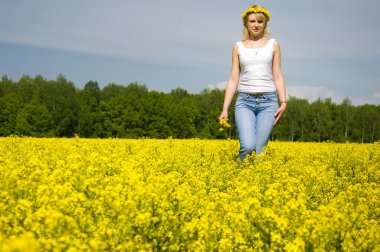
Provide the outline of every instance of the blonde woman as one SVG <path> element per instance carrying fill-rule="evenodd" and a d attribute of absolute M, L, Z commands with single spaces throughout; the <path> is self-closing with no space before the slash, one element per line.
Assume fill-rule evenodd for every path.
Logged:
<path fill-rule="evenodd" d="M 239 157 L 242 161 L 248 155 L 254 152 L 258 154 L 262 153 L 269 140 L 274 125 L 276 125 L 286 109 L 286 92 L 284 80 L 281 68 L 281 58 L 280 45 L 278 41 L 274 39 L 270 39 L 267 24 L 270 19 L 270 14 L 268 10 L 258 5 L 249 7 L 242 15 L 243 25 L 243 39 L 235 44 L 233 49 L 231 73 L 226 87 L 223 108 L 219 120 L 228 119 L 228 109 L 231 103 L 236 90 L 238 91 L 238 98 L 235 105 L 235 118 L 240 142 Z"/>

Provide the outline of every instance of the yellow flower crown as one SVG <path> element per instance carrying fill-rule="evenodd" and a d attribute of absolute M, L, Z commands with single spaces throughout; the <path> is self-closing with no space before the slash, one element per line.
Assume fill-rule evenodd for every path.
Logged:
<path fill-rule="evenodd" d="M 270 20 L 270 12 L 266 9 L 262 7 L 258 6 L 250 6 L 252 7 L 248 7 L 247 9 L 242 15 L 243 23 L 245 18 L 249 13 L 260 13 L 264 14 L 267 18 L 267 22 L 268 21 Z"/>

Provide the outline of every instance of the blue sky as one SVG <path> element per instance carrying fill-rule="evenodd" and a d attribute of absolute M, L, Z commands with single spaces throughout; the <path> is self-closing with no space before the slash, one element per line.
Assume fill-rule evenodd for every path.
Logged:
<path fill-rule="evenodd" d="M 347 96 L 355 105 L 367 103 L 380 105 L 380 40 L 378 12 L 380 8 L 380 0 L 337 0 L 303 1 L 287 0 L 257 1 L 197 0 L 189 1 L 167 0 L 107 0 L 67 0 L 63 1 L 41 0 L 2 0 L 0 11 L 0 76 L 5 75 L 16 81 L 23 75 L 35 76 L 40 75 L 47 79 L 55 79 L 60 73 L 80 89 L 88 80 L 96 80 L 101 88 L 110 83 L 125 85 L 135 81 L 146 85 L 149 89 L 167 92 L 179 86 L 195 94 L 206 88 L 224 88 L 230 72 L 232 45 L 241 38 L 242 25 L 240 15 L 250 5 L 258 3 L 268 8 L 272 15 L 269 25 L 271 37 L 279 40 L 282 50 L 282 67 L 287 87 L 288 94 L 313 101 L 319 97 L 323 98 L 330 97 L 338 104 Z"/>

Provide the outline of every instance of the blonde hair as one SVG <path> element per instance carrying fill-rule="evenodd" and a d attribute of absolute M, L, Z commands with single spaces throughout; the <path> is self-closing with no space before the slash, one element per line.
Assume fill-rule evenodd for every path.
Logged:
<path fill-rule="evenodd" d="M 268 20 L 269 19 L 267 16 L 260 12 L 248 12 L 243 18 L 243 26 L 242 41 L 249 39 L 250 35 L 248 30 L 246 26 L 246 24 L 250 15 L 252 15 L 252 14 L 261 19 L 265 21 L 264 37 L 269 38 L 270 34 L 270 32 L 267 26 Z"/>

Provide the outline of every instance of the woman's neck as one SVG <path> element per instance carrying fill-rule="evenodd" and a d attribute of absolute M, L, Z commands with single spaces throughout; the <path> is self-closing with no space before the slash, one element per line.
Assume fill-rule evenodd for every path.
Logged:
<path fill-rule="evenodd" d="M 265 35 L 255 36 L 250 35 L 248 39 L 252 41 L 259 41 L 266 38 L 266 37 L 263 36 Z"/>

